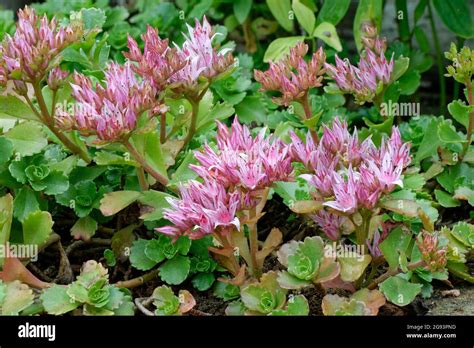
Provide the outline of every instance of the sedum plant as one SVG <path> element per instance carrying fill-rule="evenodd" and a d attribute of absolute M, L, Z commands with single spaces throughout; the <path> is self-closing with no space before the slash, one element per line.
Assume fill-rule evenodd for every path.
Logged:
<path fill-rule="evenodd" d="M 149 298 L 138 298 L 134 300 L 139 310 L 147 316 L 178 316 L 185 315 L 192 310 L 196 303 L 194 297 L 186 290 L 180 290 L 178 296 L 175 295 L 172 289 L 167 286 L 162 286 L 155 288 L 152 294 Z M 151 304 L 155 307 L 153 312 L 145 307 Z"/>
<path fill-rule="evenodd" d="M 230 132 L 224 124 L 218 123 L 217 151 L 207 144 L 202 152 L 194 152 L 199 164 L 189 166 L 201 177 L 203 182 L 193 180 L 180 187 L 180 199 L 168 199 L 171 207 L 164 209 L 164 217 L 174 224 L 158 228 L 157 231 L 176 238 L 185 235 L 192 239 L 198 239 L 212 234 L 218 247 L 211 248 L 219 262 L 231 272 L 242 283 L 245 277 L 245 267 L 239 264 L 239 256 L 241 256 L 249 268 L 250 275 L 257 278 L 261 275 L 264 259 L 281 242 L 281 232 L 275 229 L 269 235 L 262 248 L 258 245 L 257 222 L 262 215 L 272 184 L 277 181 L 289 180 L 292 173 L 291 160 L 288 154 L 288 148 L 281 140 L 265 136 L 265 128 L 254 138 L 247 127 L 240 124 L 236 117 Z"/>
<path fill-rule="evenodd" d="M 299 289 L 313 284 L 319 284 L 336 278 L 340 273 L 340 265 L 336 260 L 332 253 L 326 249 L 323 240 L 319 236 L 314 237 L 306 237 L 303 242 L 292 241 L 282 246 L 277 253 L 279 262 L 288 269 L 278 273 L 278 282 L 281 287 L 287 289 Z"/>
<path fill-rule="evenodd" d="M 196 303 L 192 295 L 188 291 L 184 290 L 180 290 L 178 297 L 173 292 L 168 286 L 162 286 L 155 289 L 150 299 L 152 299 L 154 307 L 156 307 L 154 314 L 158 316 L 181 315 L 188 313 L 194 307 Z"/>
<path fill-rule="evenodd" d="M 84 315 L 134 315 L 134 306 L 132 300 L 131 295 L 127 289 L 119 288 L 109 284 L 107 270 L 100 264 L 92 260 L 86 262 L 81 269 L 81 273 L 74 282 L 66 286 L 53 284 L 50 288 L 44 290 L 41 296 L 41 300 L 45 310 L 48 314 L 59 315 L 74 311 Z"/>
<path fill-rule="evenodd" d="M 226 310 L 226 315 L 277 315 L 281 316 L 290 315 L 303 316 L 309 314 L 309 307 L 306 298 L 302 295 L 291 296 L 287 299 L 287 290 L 279 286 L 276 273 L 272 271 L 263 274 L 259 282 L 255 282 L 242 286 L 240 293 L 241 298 L 240 301 L 236 301 L 229 304 Z"/>

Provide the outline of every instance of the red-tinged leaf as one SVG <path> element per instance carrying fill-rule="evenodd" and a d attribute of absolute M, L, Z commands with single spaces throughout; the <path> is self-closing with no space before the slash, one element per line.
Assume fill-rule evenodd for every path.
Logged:
<path fill-rule="evenodd" d="M 6 282 L 11 282 L 17 280 L 32 287 L 41 289 L 48 288 L 51 284 L 42 281 L 35 276 L 23 265 L 19 259 L 15 258 L 5 258 L 3 269 L 0 273 L 0 279 Z"/>

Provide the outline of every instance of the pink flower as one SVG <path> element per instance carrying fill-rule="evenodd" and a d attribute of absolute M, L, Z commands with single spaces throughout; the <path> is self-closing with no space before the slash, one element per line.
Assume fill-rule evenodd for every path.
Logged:
<path fill-rule="evenodd" d="M 323 65 L 327 57 L 321 47 L 312 57 L 310 61 L 306 62 L 304 58 L 308 51 L 308 46 L 302 42 L 298 42 L 295 47 L 291 48 L 289 54 L 276 62 L 269 62 L 270 68 L 264 72 L 255 69 L 254 75 L 255 79 L 262 84 L 261 91 L 278 91 L 282 96 L 273 98 L 274 102 L 280 105 L 288 106 L 292 101 L 296 101 L 305 96 L 310 88 L 321 86 L 325 70 Z"/>
<path fill-rule="evenodd" d="M 342 227 L 346 221 L 347 218 L 322 210 L 310 215 L 310 216 L 319 226 L 327 236 L 330 239 L 336 241 L 340 238 L 342 231 Z"/>
<path fill-rule="evenodd" d="M 212 42 L 217 34 L 213 32 L 212 28 L 204 15 L 202 26 L 196 18 L 195 28 L 188 25 L 188 35 L 183 34 L 186 39 L 181 48 L 178 48 L 177 53 L 180 59 L 186 62 L 185 66 L 170 78 L 171 82 L 183 86 L 188 89 L 193 89 L 201 76 L 207 79 L 211 79 L 224 72 L 229 69 L 234 62 L 232 54 L 229 54 L 229 49 L 224 49 L 219 51 L 213 47 Z"/>
<path fill-rule="evenodd" d="M 61 68 L 59 67 L 54 67 L 49 73 L 49 75 L 47 81 L 48 87 L 52 90 L 56 90 L 64 83 L 65 79 L 69 76 L 69 72 L 61 70 Z"/>
<path fill-rule="evenodd" d="M 234 228 L 240 231 L 240 222 L 236 214 L 237 210 L 240 208 L 241 196 L 238 191 L 228 193 L 225 187 L 215 181 L 206 181 L 202 183 L 192 180 L 186 185 L 180 187 L 180 199 L 168 199 L 171 208 L 164 209 L 164 217 L 172 222 L 174 226 L 166 226 L 155 229 L 159 232 L 170 236 L 174 238 L 185 235 L 192 239 L 198 239 L 210 234 L 217 233 L 227 233 Z"/>
<path fill-rule="evenodd" d="M 359 181 L 357 177 L 358 173 L 354 172 L 350 166 L 347 172 L 347 180 L 344 179 L 343 176 L 338 173 L 334 172 L 332 180 L 333 180 L 333 189 L 335 200 L 323 203 L 323 205 L 348 214 L 354 213 L 358 206 L 358 203 L 356 194 L 357 186 Z"/>
<path fill-rule="evenodd" d="M 73 90 L 72 96 L 77 100 L 74 111 L 74 115 L 70 115 L 64 112 L 58 114 L 57 119 L 58 125 L 69 125 L 85 136 L 97 136 L 96 143 L 112 142 L 117 141 L 123 136 L 133 131 L 136 127 L 138 117 L 147 110 L 152 114 L 165 111 L 164 107 L 155 101 L 156 90 L 145 81 L 139 83 L 129 63 L 122 66 L 116 63 L 110 63 L 105 74 L 105 88 L 100 83 L 93 87 L 92 79 L 76 72 L 73 77 L 74 82 L 71 86 Z"/>
<path fill-rule="evenodd" d="M 18 10 L 18 22 L 16 31 L 12 38 L 8 33 L 0 47 L 0 84 L 5 85 L 8 80 L 27 82 L 40 82 L 45 76 L 51 67 L 50 65 L 63 49 L 72 43 L 79 40 L 83 32 L 81 27 L 65 26 L 59 26 L 54 18 L 49 22 L 46 16 L 39 18 L 33 9 L 25 6 L 24 10 Z"/>
<path fill-rule="evenodd" d="M 443 247 L 439 245 L 438 235 L 434 233 L 429 233 L 423 230 L 418 236 L 417 241 L 417 245 L 421 253 L 422 258 L 425 262 L 427 266 L 432 272 L 439 271 L 443 270 L 447 262 L 446 254 L 447 252 L 447 247 L 445 246 Z"/>
<path fill-rule="evenodd" d="M 349 59 L 341 60 L 336 54 L 336 65 L 325 64 L 328 74 L 336 83 L 340 90 L 345 93 L 353 94 L 357 102 L 361 104 L 372 101 L 377 94 L 379 85 L 389 85 L 394 64 L 393 53 L 390 61 L 387 61 L 385 54 L 386 46 L 385 41 L 374 34 L 374 28 L 366 29 L 366 37 L 362 38 L 365 48 L 361 54 L 359 63 L 357 67 L 350 64 Z"/>
<path fill-rule="evenodd" d="M 372 257 L 376 258 L 382 256 L 383 254 L 380 248 L 380 244 L 386 239 L 389 233 L 389 229 L 387 225 L 389 224 L 385 223 L 382 226 L 382 233 L 381 235 L 378 228 L 374 233 L 372 243 L 370 243 L 370 239 L 366 241 L 367 246 Z"/>
<path fill-rule="evenodd" d="M 159 90 L 164 89 L 171 77 L 184 67 L 186 63 L 178 53 L 176 48 L 169 47 L 167 39 L 163 40 L 158 36 L 158 31 L 148 25 L 146 33 L 142 35 L 142 39 L 145 44 L 143 52 L 139 49 L 137 42 L 130 35 L 128 38 L 128 44 L 129 52 L 124 52 L 124 56 L 137 64 L 131 66 L 136 73 L 150 81 L 153 86 Z"/>
<path fill-rule="evenodd" d="M 237 116 L 233 123 L 231 133 L 226 126 L 218 122 L 217 152 L 206 144 L 201 152 L 195 152 L 195 157 L 201 165 L 191 165 L 190 167 L 205 179 L 215 180 L 226 187 L 239 187 L 245 192 L 258 190 L 271 186 L 274 181 L 288 181 L 292 172 L 291 159 L 288 152 L 288 146 L 280 140 L 265 136 L 265 128 L 254 138 L 247 127 L 239 123 Z"/>
<path fill-rule="evenodd" d="M 398 129 L 394 127 L 391 136 L 388 140 L 384 138 L 380 148 L 376 147 L 369 137 L 360 143 L 356 131 L 351 135 L 348 131 L 346 122 L 342 122 L 336 119 L 331 127 L 325 127 L 324 131 L 319 144 L 315 144 L 310 136 L 307 137 L 305 145 L 295 134 L 291 135 L 293 142 L 290 146 L 290 153 L 293 159 L 304 164 L 308 172 L 299 176 L 308 182 L 312 194 L 316 200 L 326 199 L 323 205 L 346 214 L 351 214 L 361 208 L 373 209 L 378 203 L 382 195 L 393 191 L 395 187 L 403 185 L 402 172 L 410 163 L 409 144 L 403 143 Z"/>

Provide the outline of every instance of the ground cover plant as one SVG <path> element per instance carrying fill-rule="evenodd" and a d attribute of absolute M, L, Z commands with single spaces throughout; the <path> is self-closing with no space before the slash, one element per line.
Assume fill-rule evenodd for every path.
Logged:
<path fill-rule="evenodd" d="M 466 1 L 418 0 L 412 12 L 407 1 L 360 0 L 354 7 L 349 0 L 185 1 L 137 1 L 118 5 L 107 0 L 65 1 L 62 7 L 49 0 L 0 14 L 0 314 L 5 315 L 141 315 L 153 316 L 210 315 L 398 315 L 421 314 L 414 309 L 446 289 L 469 289 L 474 280 L 472 268 L 474 239 L 474 150 L 472 143 L 474 123 L 473 78 L 474 66 L 472 6 Z M 453 36 L 453 42 L 443 48 L 437 33 L 439 25 Z M 382 23 L 394 21 L 398 36 L 385 38 Z M 437 94 L 436 104 L 424 101 L 426 94 Z M 339 34 L 350 23 L 350 38 Z M 424 30 L 423 23 L 429 23 L 430 37 Z"/>

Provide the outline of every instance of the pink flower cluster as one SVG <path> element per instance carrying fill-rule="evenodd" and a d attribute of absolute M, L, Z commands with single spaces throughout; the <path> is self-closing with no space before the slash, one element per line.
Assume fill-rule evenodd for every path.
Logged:
<path fill-rule="evenodd" d="M 437 234 L 423 231 L 418 236 L 417 240 L 417 244 L 422 256 L 422 258 L 425 262 L 428 268 L 433 272 L 441 270 L 444 268 L 447 262 L 446 254 L 447 252 L 447 247 L 441 247 L 439 244 L 439 240 Z"/>
<path fill-rule="evenodd" d="M 280 60 L 276 62 L 269 62 L 270 66 L 268 70 L 264 72 L 255 69 L 254 75 L 255 79 L 262 84 L 261 91 L 278 91 L 282 95 L 273 99 L 277 104 L 287 106 L 293 101 L 297 101 L 305 96 L 310 88 L 319 87 L 322 85 L 323 76 L 326 71 L 323 65 L 326 59 L 326 55 L 321 47 L 316 53 L 314 53 L 310 61 L 306 62 L 304 58 L 308 51 L 308 46 L 303 42 L 299 42 L 296 46 L 290 49 L 290 53 Z"/>
<path fill-rule="evenodd" d="M 185 90 L 191 90 L 195 88 L 200 77 L 210 79 L 229 69 L 233 62 L 232 54 L 228 54 L 228 50 L 217 51 L 211 43 L 215 37 L 211 26 L 204 16 L 202 26 L 197 19 L 194 28 L 188 25 L 188 35 L 184 35 L 186 39 L 181 48 L 177 47 L 173 48 L 169 47 L 168 40 L 159 39 L 158 30 L 148 27 L 146 34 L 142 36 L 145 45 L 143 54 L 139 49 L 137 42 L 130 36 L 128 40 L 129 53 L 124 53 L 127 58 L 139 64 L 134 69 L 142 77 L 151 81 L 154 86 L 161 89 L 169 83 L 175 88 L 180 87 Z"/>
<path fill-rule="evenodd" d="M 142 39 L 145 44 L 143 52 L 139 49 L 138 44 L 130 35 L 128 38 L 128 44 L 129 52 L 124 52 L 124 56 L 133 62 L 138 64 L 132 65 L 132 69 L 141 76 L 146 77 L 155 88 L 161 90 L 167 85 L 170 78 L 178 71 L 184 67 L 186 63 L 182 60 L 180 55 L 177 53 L 177 49 L 169 47 L 168 39 L 161 40 L 157 30 L 148 25 L 146 33 L 142 35 Z"/>
<path fill-rule="evenodd" d="M 173 222 L 174 226 L 158 228 L 159 232 L 177 237 L 184 234 L 193 238 L 197 238 L 216 232 L 226 232 L 231 225 L 239 227 L 235 219 L 238 211 L 251 208 L 259 202 L 258 197 L 264 189 L 269 187 L 276 181 L 286 181 L 290 179 L 292 171 L 291 159 L 287 145 L 280 140 L 265 136 L 265 130 L 261 131 L 255 138 L 251 136 L 249 129 L 239 123 L 236 117 L 230 131 L 223 123 L 218 123 L 217 152 L 209 145 L 205 145 L 203 152 L 194 152 L 199 164 L 189 166 L 203 179 L 204 185 L 193 181 L 188 185 L 181 187 L 179 200 L 175 199 L 171 200 L 171 209 L 164 209 L 164 217 Z"/>
<path fill-rule="evenodd" d="M 182 46 L 182 48 L 178 49 L 178 54 L 181 59 L 187 62 L 183 69 L 179 70 L 175 75 L 171 77 L 171 82 L 182 85 L 188 89 L 192 89 L 197 84 L 198 80 L 201 76 L 207 79 L 211 79 L 228 70 L 234 61 L 233 55 L 229 53 L 230 49 L 223 49 L 219 51 L 213 47 L 212 42 L 217 34 L 213 32 L 214 31 L 204 15 L 202 26 L 196 18 L 194 28 L 188 25 L 188 35 L 184 35 L 186 39 Z"/>
<path fill-rule="evenodd" d="M 359 142 L 356 130 L 351 136 L 347 128 L 347 123 L 335 119 L 332 128 L 325 126 L 321 140 L 319 144 L 315 144 L 311 136 L 307 135 L 305 144 L 296 134 L 291 133 L 292 141 L 290 152 L 294 160 L 301 162 L 305 165 L 309 173 L 301 175 L 315 190 L 313 193 L 316 199 L 325 201 L 323 205 L 337 212 L 337 215 L 331 212 L 318 212 L 312 217 L 324 230 L 330 238 L 335 239 L 339 236 L 342 225 L 345 220 L 344 215 L 349 215 L 363 208 L 371 209 L 375 207 L 381 196 L 394 190 L 397 185 L 402 186 L 401 172 L 410 162 L 409 145 L 402 142 L 398 129 L 394 127 L 390 138 L 382 140 L 380 148 L 376 147 L 370 138 Z"/>
<path fill-rule="evenodd" d="M 112 62 L 107 68 L 105 75 L 104 87 L 99 83 L 94 87 L 91 79 L 79 73 L 73 75 L 74 83 L 72 84 L 73 96 L 77 102 L 75 106 L 73 115 L 69 114 L 64 111 L 59 110 L 56 119 L 60 127 L 64 129 L 75 129 L 85 136 L 97 136 L 96 143 L 113 142 L 130 133 L 136 127 L 138 118 L 143 111 L 151 110 L 151 114 L 165 112 L 164 106 L 156 102 L 155 98 L 156 92 L 155 88 L 145 81 L 138 81 L 129 63 L 123 66 Z"/>
<path fill-rule="evenodd" d="M 157 229 L 160 233 L 176 238 L 182 235 L 186 235 L 192 239 L 198 239 L 210 234 L 217 233 L 227 234 L 234 227 L 240 230 L 240 223 L 235 214 L 240 207 L 241 196 L 238 192 L 228 193 L 224 186 L 215 181 L 205 181 L 202 183 L 192 180 L 185 185 L 180 187 L 180 193 L 181 199 L 168 199 L 171 207 L 164 209 L 164 216 L 173 223 L 173 226 L 165 226 Z"/>
<path fill-rule="evenodd" d="M 329 76 L 334 80 L 341 91 L 349 94 L 353 94 L 358 103 L 363 104 L 366 102 L 371 102 L 380 90 L 381 86 L 389 84 L 394 65 L 393 53 L 389 62 L 385 56 L 386 45 L 385 40 L 378 37 L 373 28 L 367 27 L 363 43 L 365 48 L 361 54 L 359 63 L 357 67 L 351 64 L 348 59 L 342 60 L 336 54 L 336 65 L 325 64 Z"/>
<path fill-rule="evenodd" d="M 78 40 L 82 34 L 82 28 L 67 26 L 59 27 L 55 19 L 48 21 L 47 17 L 38 17 L 34 10 L 26 6 L 25 9 L 18 12 L 18 22 L 16 31 L 12 38 L 7 34 L 3 42 L 0 46 L 0 85 L 6 85 L 8 80 L 12 80 L 20 91 L 25 89 L 24 83 L 36 83 L 41 81 L 46 75 L 51 68 L 53 61 L 63 49 L 73 42 Z M 53 69 L 51 80 L 59 73 Z"/>
<path fill-rule="evenodd" d="M 201 165 L 190 165 L 190 167 L 206 180 L 214 180 L 229 188 L 238 188 L 248 194 L 271 186 L 273 182 L 287 180 L 292 171 L 291 158 L 288 152 L 288 146 L 279 139 L 271 139 L 265 136 L 266 129 L 262 129 L 255 138 L 251 136 L 250 131 L 245 125 L 241 125 L 236 117 L 233 123 L 231 131 L 224 125 L 218 121 L 218 128 L 217 143 L 218 151 L 213 150 L 211 146 L 205 145 L 202 152 L 195 152 L 195 156 Z"/>

